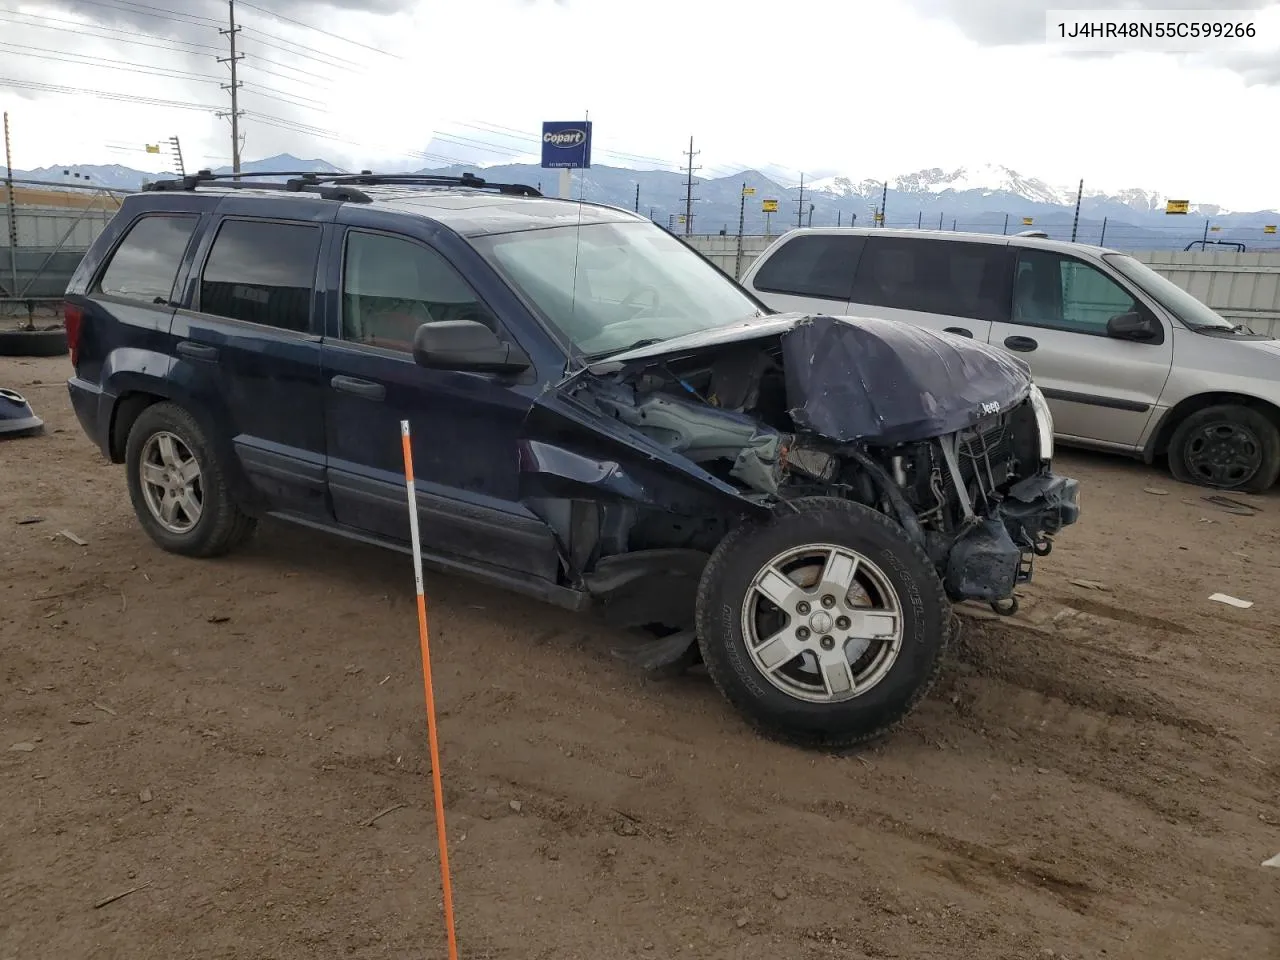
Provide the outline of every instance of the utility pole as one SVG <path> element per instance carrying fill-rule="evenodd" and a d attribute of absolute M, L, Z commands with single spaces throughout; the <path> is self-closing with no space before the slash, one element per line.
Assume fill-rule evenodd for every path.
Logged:
<path fill-rule="evenodd" d="M 837 227 L 840 228 L 842 227 L 842 211 L 838 211 L 838 218 Z"/>
<path fill-rule="evenodd" d="M 747 194 L 747 184 L 743 182 L 740 193 L 740 214 L 737 244 L 735 270 L 735 279 L 741 279 L 741 271 L 743 256 L 743 238 L 745 223 L 745 201 Z"/>
<path fill-rule="evenodd" d="M 6 171 L 5 177 L 9 242 L 11 285 L 10 294 L 15 297 L 18 295 L 17 254 L 16 200 L 14 189 L 9 119 L 7 110 L 3 115 L 3 125 Z"/>
<path fill-rule="evenodd" d="M 242 112 L 238 106 L 238 91 L 241 85 L 237 77 L 237 64 L 245 55 L 236 53 L 236 36 L 240 29 L 235 23 L 235 0 L 228 0 L 229 14 L 229 27 L 218 31 L 229 39 L 230 55 L 226 58 L 217 58 L 217 62 L 230 64 L 230 85 L 220 85 L 230 92 L 231 108 L 229 112 L 219 112 L 219 116 L 230 116 L 232 145 L 232 165 L 233 173 L 238 175 L 241 170 L 241 141 L 239 129 L 239 122 Z"/>
<path fill-rule="evenodd" d="M 804 195 L 804 175 L 802 171 L 799 186 L 799 198 L 797 202 L 797 228 L 803 227 Z"/>
<path fill-rule="evenodd" d="M 638 181 L 636 185 L 634 211 L 638 213 L 640 205 L 640 185 Z"/>
<path fill-rule="evenodd" d="M 1072 242 L 1076 242 L 1080 210 L 1082 198 L 1083 186 L 1083 179 L 1081 179 L 1079 184 L 1071 237 Z"/>
<path fill-rule="evenodd" d="M 692 235 L 693 217 L 692 205 L 695 199 L 692 194 L 693 184 L 693 174 L 696 168 L 693 163 L 695 156 L 701 151 L 694 151 L 693 146 L 694 141 L 691 135 L 689 149 L 686 153 L 688 157 L 687 171 L 686 194 L 685 235 Z"/>
<path fill-rule="evenodd" d="M 882 198 L 880 208 L 880 226 L 883 228 L 886 224 L 887 183 L 885 180 L 882 191 Z"/>
<path fill-rule="evenodd" d="M 176 164 L 178 173 L 180 177 L 185 177 L 185 166 L 181 149 L 179 137 L 176 135 L 169 138 L 172 156 Z"/>

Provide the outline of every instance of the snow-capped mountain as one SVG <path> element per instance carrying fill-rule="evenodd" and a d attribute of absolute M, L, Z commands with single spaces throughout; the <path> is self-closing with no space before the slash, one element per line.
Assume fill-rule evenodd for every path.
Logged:
<path fill-rule="evenodd" d="M 938 198 L 948 194 L 965 194 L 971 197 L 1015 197 L 1032 203 L 1059 206 L 1074 206 L 1078 184 L 1056 185 L 1039 178 L 1027 176 L 1009 167 L 996 164 L 981 164 L 948 169 L 933 167 L 898 176 L 889 180 L 890 189 L 899 194 Z M 1141 213 L 1163 213 L 1168 197 L 1163 193 L 1142 188 L 1129 188 L 1113 191 L 1090 188 L 1086 183 L 1085 199 L 1119 204 Z M 884 185 L 883 181 L 836 175 L 805 183 L 806 190 L 839 198 L 857 198 L 878 199 Z M 1229 212 L 1216 205 L 1192 205 L 1191 214 L 1217 216 Z"/>

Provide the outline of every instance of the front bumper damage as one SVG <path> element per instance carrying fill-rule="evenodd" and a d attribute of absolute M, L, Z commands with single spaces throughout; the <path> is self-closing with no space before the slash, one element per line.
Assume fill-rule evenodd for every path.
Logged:
<path fill-rule="evenodd" d="M 1035 556 L 1047 555 L 1052 545 L 1051 537 L 1064 527 L 1076 523 L 1080 514 L 1078 480 L 1057 475 L 1047 469 L 1013 485 L 1005 498 L 995 505 L 988 515 L 975 521 L 973 525 L 951 548 L 944 571 L 944 584 L 952 600 L 976 600 L 989 603 L 1000 613 L 1011 613 L 1017 610 L 1013 594 L 1017 585 L 1031 580 Z"/>

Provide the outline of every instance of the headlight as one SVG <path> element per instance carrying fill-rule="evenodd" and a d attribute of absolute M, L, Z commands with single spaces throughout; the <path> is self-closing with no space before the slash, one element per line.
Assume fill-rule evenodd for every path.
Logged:
<path fill-rule="evenodd" d="M 1035 415 L 1039 437 L 1039 448 L 1041 460 L 1051 461 L 1054 454 L 1054 428 L 1052 415 L 1046 399 L 1040 389 L 1033 383 L 1030 389 L 1029 398 Z"/>

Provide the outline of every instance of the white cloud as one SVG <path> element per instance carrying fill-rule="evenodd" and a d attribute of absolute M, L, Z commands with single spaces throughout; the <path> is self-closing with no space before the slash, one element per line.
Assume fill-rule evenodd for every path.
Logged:
<path fill-rule="evenodd" d="M 997 162 L 1050 181 L 1104 187 L 1141 186 L 1237 209 L 1280 206 L 1265 147 L 1280 113 L 1280 89 L 1245 80 L 1245 65 L 1152 54 L 1086 59 L 1049 56 L 1038 34 L 994 38 L 955 21 L 963 9 L 996 11 L 995 1 L 887 0 L 874 4 L 834 0 L 790 0 L 786 3 L 719 0 L 426 0 L 378 3 L 382 13 L 255 0 L 362 47 L 242 8 L 244 103 L 247 158 L 286 151 L 354 166 L 413 168 L 488 146 L 488 160 L 514 159 L 535 150 L 539 122 L 591 113 L 599 149 L 680 165 L 692 133 L 704 177 L 771 163 L 812 174 L 835 170 L 860 178 L 890 177 L 924 167 Z M 183 23 L 113 11 L 132 0 L 81 1 L 74 7 L 20 6 L 0 12 L 0 43 L 122 61 L 115 68 L 20 56 L 0 45 L 0 78 L 223 106 L 216 23 L 225 6 L 200 0 L 176 10 Z M 230 151 L 227 123 L 204 112 L 0 87 L 0 103 L 13 113 L 16 167 L 75 162 L 114 162 L 158 169 L 155 156 L 115 152 L 106 146 L 181 135 L 191 166 L 225 163 Z M 104 23 L 125 34 L 35 28 L 40 16 Z M 128 72 L 123 66 L 201 75 L 182 78 Z M 596 162 L 635 162 L 597 152 Z"/>

